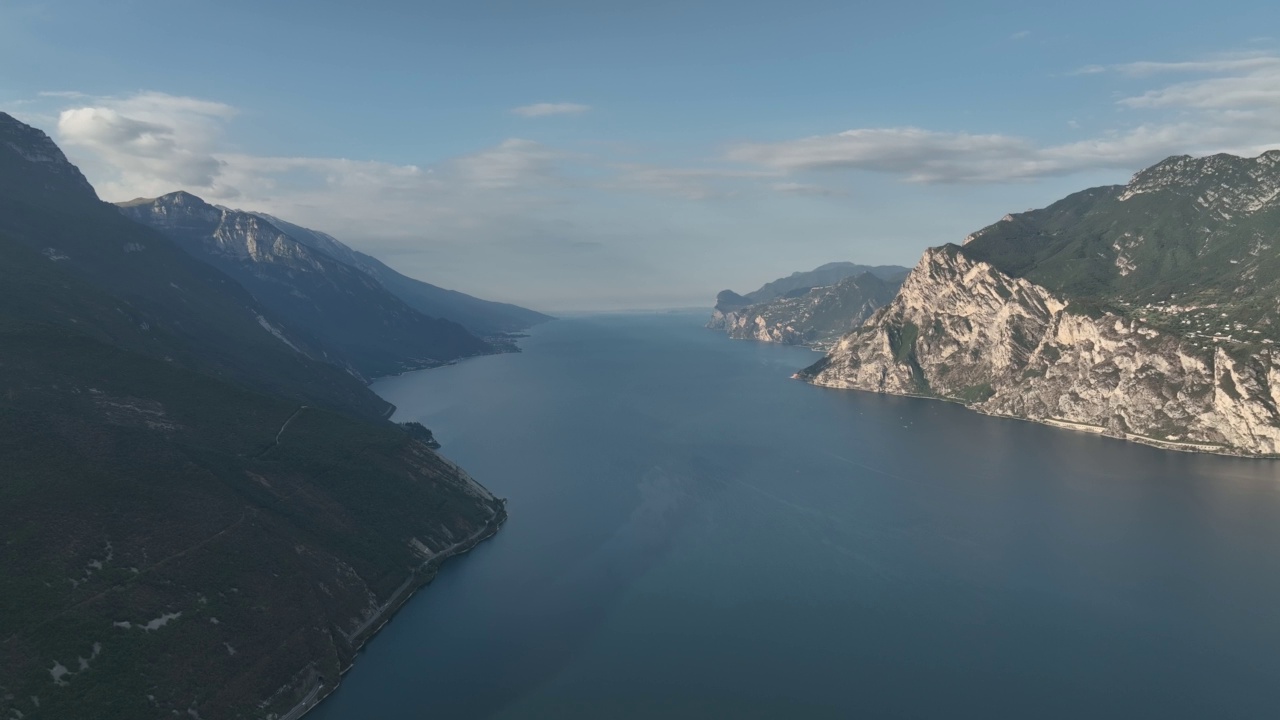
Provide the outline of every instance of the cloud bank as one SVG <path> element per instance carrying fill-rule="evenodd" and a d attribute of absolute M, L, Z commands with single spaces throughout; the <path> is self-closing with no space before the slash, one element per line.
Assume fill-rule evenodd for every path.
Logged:
<path fill-rule="evenodd" d="M 912 127 L 860 128 L 837 133 L 766 143 L 742 143 L 727 150 L 729 160 L 795 173 L 846 170 L 888 174 L 913 183 L 995 183 L 1024 181 L 1104 169 L 1137 170 L 1170 155 L 1221 152 L 1251 155 L 1280 145 L 1280 56 L 1259 55 L 1177 63 L 1140 62 L 1110 67 L 1089 65 L 1075 74 L 1115 74 L 1130 78 L 1179 77 L 1187 78 L 1118 99 L 1117 109 L 1160 114 L 1130 127 L 1112 130 L 1090 139 L 1062 144 L 1045 144 L 1015 135 L 944 131 Z"/>
<path fill-rule="evenodd" d="M 1001 205 L 1020 191 L 991 186 L 1105 171 L 1132 173 L 1169 155 L 1225 152 L 1249 155 L 1280 146 L 1280 55 L 1252 54 L 1183 61 L 1088 66 L 1072 73 L 1075 82 L 1097 84 L 1110 121 L 1089 120 L 1108 129 L 1091 133 L 1074 126 L 1067 141 L 1047 139 L 1064 127 L 1045 129 L 1046 137 L 914 125 L 852 128 L 815 136 L 739 142 L 676 163 L 640 162 L 629 137 L 579 145 L 573 150 L 537 141 L 533 122 L 516 137 L 503 137 L 452 157 L 416 163 L 390 163 L 348 158 L 263 155 L 242 152 L 233 140 L 240 109 L 215 101 L 150 92 L 108 98 L 63 90 L 28 101 L 53 111 L 39 116 L 106 200 L 123 200 L 185 190 L 222 204 L 267 212 L 332 233 L 427 279 L 470 277 L 474 292 L 521 301 L 511 288 L 556 288 L 568 303 L 593 291 L 603 298 L 640 286 L 666 293 L 654 282 L 679 274 L 693 288 L 716 262 L 725 236 L 767 250 L 767 236 L 809 226 L 842 238 L 857 232 L 868 213 L 894 217 L 897 229 L 903 209 L 934 190 L 888 190 L 888 183 L 973 186 L 966 197 L 985 197 L 995 218 L 1012 208 Z M 510 110 L 529 119 L 585 113 L 590 107 L 572 103 L 539 103 Z M 902 242 L 925 244 L 944 240 L 936 224 L 902 234 Z M 867 205 L 868 189 L 898 205 L 886 209 Z"/>

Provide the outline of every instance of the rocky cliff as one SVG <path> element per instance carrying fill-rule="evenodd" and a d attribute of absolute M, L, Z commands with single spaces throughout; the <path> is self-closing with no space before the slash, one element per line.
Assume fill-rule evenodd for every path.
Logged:
<path fill-rule="evenodd" d="M 875 311 L 893 298 L 897 283 L 887 282 L 868 272 L 855 277 L 846 278 L 830 286 L 817 287 L 764 302 L 726 310 L 716 307 L 708 327 L 725 329 L 731 338 L 802 345 L 823 349 L 831 347 L 846 333 L 862 324 Z"/>
<path fill-rule="evenodd" d="M 1131 185 L 1089 190 L 1047 209 L 1010 217 L 970 237 L 966 247 L 951 245 L 927 250 L 894 299 L 799 377 L 824 386 L 953 399 L 984 413 L 1017 417 L 1175 448 L 1245 455 L 1280 454 L 1280 366 L 1269 316 L 1280 305 L 1275 290 L 1274 253 L 1267 252 L 1279 226 L 1274 223 L 1275 152 L 1255 158 L 1174 158 L 1137 175 Z M 1152 231 L 1175 226 L 1183 233 Z M 1196 223 L 1185 232 L 1185 218 Z"/>
<path fill-rule="evenodd" d="M 808 272 L 798 272 L 767 284 L 744 296 L 727 289 L 718 294 L 708 328 L 723 329 L 733 338 L 802 345 L 825 349 L 833 345 L 841 336 L 861 324 L 873 311 L 887 303 L 908 272 L 907 268 L 895 266 L 866 266 L 842 262 L 827 264 Z"/>

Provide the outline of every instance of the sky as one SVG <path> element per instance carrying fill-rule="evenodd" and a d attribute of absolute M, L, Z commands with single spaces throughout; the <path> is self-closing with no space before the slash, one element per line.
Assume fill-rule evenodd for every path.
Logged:
<path fill-rule="evenodd" d="M 709 306 L 719 289 L 751 290 L 771 279 L 833 261 L 913 265 L 924 248 L 962 239 L 1005 214 L 1043 206 L 1085 187 L 1126 182 L 1131 174 L 1169 155 L 1222 152 L 1249 155 L 1280 146 L 1280 3 L 1269 0 L 1230 2 L 859 2 L 720 0 L 433 2 L 66 1 L 0 0 L 0 109 L 50 133 L 108 201 L 186 190 L 217 204 L 269 213 L 334 235 L 413 277 L 478 295 L 551 311 Z"/>

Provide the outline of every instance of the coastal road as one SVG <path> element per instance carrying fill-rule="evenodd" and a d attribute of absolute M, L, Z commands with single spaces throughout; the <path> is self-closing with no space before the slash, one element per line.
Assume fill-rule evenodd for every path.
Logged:
<path fill-rule="evenodd" d="M 323 683 L 317 683 L 305 697 L 287 713 L 281 716 L 278 720 L 298 720 L 316 704 L 318 699 L 319 694 L 325 687 Z"/>

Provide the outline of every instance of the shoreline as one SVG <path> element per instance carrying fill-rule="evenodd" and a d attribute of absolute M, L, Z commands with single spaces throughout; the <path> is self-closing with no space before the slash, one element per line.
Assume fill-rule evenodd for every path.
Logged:
<path fill-rule="evenodd" d="M 1036 418 L 989 412 L 973 406 L 957 398 L 909 393 L 901 393 L 816 382 L 798 372 L 790 377 L 813 386 L 835 390 L 846 390 L 899 397 L 907 397 L 955 404 L 973 412 L 989 417 L 1021 421 L 1145 445 L 1163 450 L 1256 460 L 1277 460 L 1280 455 L 1236 451 L 1225 445 L 1192 441 L 1170 441 L 1137 434 L 1109 430 L 1105 427 L 1055 418 Z"/>
<path fill-rule="evenodd" d="M 320 705 L 341 686 L 343 677 L 352 669 L 361 651 L 395 616 L 417 592 L 431 584 L 446 561 L 469 552 L 481 543 L 495 536 L 508 519 L 505 498 L 495 498 L 500 504 L 495 513 L 477 533 L 415 567 L 402 585 L 396 589 L 378 611 L 368 619 L 350 636 L 342 635 L 352 648 L 352 660 L 340 670 L 337 680 L 331 684 L 316 681 L 306 690 L 303 699 L 275 720 L 299 720 Z M 519 341 L 530 336 L 533 327 L 557 319 L 549 318 L 521 331 L 503 334 L 511 344 L 504 348 L 498 347 L 492 352 L 479 353 L 420 367 L 407 368 L 399 372 L 378 376 L 367 380 L 366 385 L 371 386 L 382 380 L 397 378 L 408 374 L 447 367 L 478 358 L 521 353 Z M 477 482 L 458 465 L 437 452 L 437 457 L 463 478 L 471 482 Z M 390 423 L 398 408 L 394 403 L 387 402 L 388 408 L 382 417 Z"/>
<path fill-rule="evenodd" d="M 353 667 L 364 646 L 380 633 L 413 596 L 433 582 L 446 561 L 469 552 L 483 542 L 495 536 L 508 519 L 505 498 L 497 498 L 500 506 L 483 528 L 469 538 L 459 543 L 449 550 L 431 558 L 412 570 L 410 575 L 375 615 L 365 622 L 364 627 L 352 635 L 352 659 L 339 673 L 337 680 L 331 684 L 318 682 L 308 689 L 300 702 L 278 717 L 277 720 L 299 720 L 317 707 L 341 687 L 342 679 Z"/>
<path fill-rule="evenodd" d="M 823 343 L 816 342 L 790 343 L 767 340 L 756 337 L 736 337 L 723 327 L 715 327 L 709 323 L 703 325 L 703 328 L 718 331 L 729 339 L 734 341 L 753 342 L 784 347 L 794 347 L 807 349 L 820 354 L 826 354 L 839 343 L 839 339 L 830 343 L 828 347 L 823 347 Z"/>

